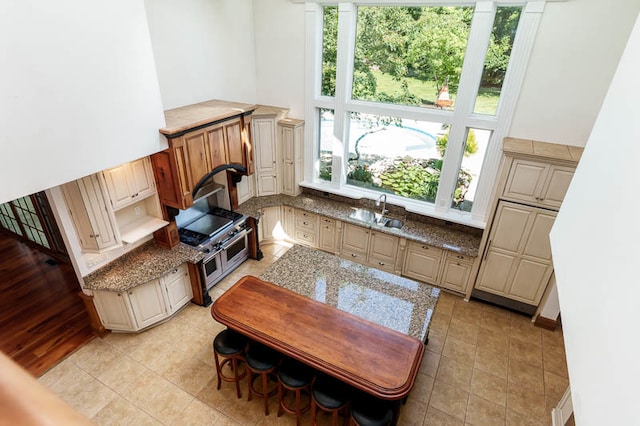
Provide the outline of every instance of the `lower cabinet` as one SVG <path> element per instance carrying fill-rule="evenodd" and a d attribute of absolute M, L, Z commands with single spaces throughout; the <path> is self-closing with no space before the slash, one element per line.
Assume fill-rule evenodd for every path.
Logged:
<path fill-rule="evenodd" d="M 351 224 L 343 224 L 341 256 L 347 259 L 393 273 L 395 272 L 395 266 L 399 243 L 399 237 Z"/>
<path fill-rule="evenodd" d="M 461 293 L 466 294 L 469 285 L 471 273 L 474 261 L 474 258 L 473 258 L 456 253 L 447 251 L 444 259 L 444 263 L 442 273 L 442 277 L 440 285 L 445 288 Z"/>
<path fill-rule="evenodd" d="M 95 305 L 102 322 L 105 328 L 116 331 L 137 331 L 150 326 L 168 317 L 191 300 L 192 292 L 187 265 L 183 264 L 168 274 L 126 291 L 119 292 L 105 291 L 93 291 Z"/>
<path fill-rule="evenodd" d="M 443 250 L 438 248 L 412 241 L 407 244 L 407 251 L 403 271 L 405 276 L 432 284 L 438 284 L 440 268 L 443 256 Z"/>
<path fill-rule="evenodd" d="M 318 216 L 319 215 L 302 210 L 296 210 L 295 215 L 295 230 L 294 239 L 300 244 L 312 247 L 317 247 L 318 239 Z"/>
<path fill-rule="evenodd" d="M 334 254 L 339 253 L 339 237 L 341 229 L 341 222 L 333 219 L 322 216 L 319 220 L 318 245 L 318 249 Z"/>
<path fill-rule="evenodd" d="M 280 206 L 275 206 L 273 207 L 265 207 L 261 209 L 262 216 L 261 216 L 259 228 L 259 242 L 270 242 L 278 239 L 282 239 L 284 230 L 282 226 L 282 214 Z"/>

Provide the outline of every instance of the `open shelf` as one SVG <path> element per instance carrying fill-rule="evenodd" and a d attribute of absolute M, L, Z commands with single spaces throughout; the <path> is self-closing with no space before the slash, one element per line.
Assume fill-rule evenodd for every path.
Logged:
<path fill-rule="evenodd" d="M 170 223 L 156 217 L 146 215 L 124 226 L 120 228 L 121 238 L 124 243 L 130 244 L 135 242 L 163 227 Z"/>

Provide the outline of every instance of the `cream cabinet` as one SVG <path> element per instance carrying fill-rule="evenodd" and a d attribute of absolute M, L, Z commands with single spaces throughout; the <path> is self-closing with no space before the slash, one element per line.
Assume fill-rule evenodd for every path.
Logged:
<path fill-rule="evenodd" d="M 192 297 L 192 290 L 187 265 L 184 264 L 159 278 L 135 287 L 126 291 L 117 292 L 98 290 L 93 290 L 94 302 L 99 316 L 105 328 L 116 331 L 138 331 L 160 322 L 176 312 L 190 301 Z"/>
<path fill-rule="evenodd" d="M 489 240 L 476 284 L 477 289 L 536 306 L 540 301 L 552 272 L 551 250 L 549 240 L 549 234 L 556 217 L 556 212 L 500 200 L 489 236 Z"/>
<path fill-rule="evenodd" d="M 193 296 L 187 264 L 184 264 L 160 278 L 162 289 L 166 292 L 167 296 L 166 302 L 169 316 L 174 313 L 191 300 Z"/>
<path fill-rule="evenodd" d="M 548 285 L 553 269 L 549 239 L 549 234 L 582 152 L 582 148 L 571 146 L 511 138 L 505 138 L 503 145 L 504 157 L 494 203 L 480 247 L 481 259 L 473 287 L 467 295 L 531 314 L 535 312 Z"/>
<path fill-rule="evenodd" d="M 294 238 L 298 243 L 312 247 L 317 247 L 318 241 L 318 215 L 307 211 L 297 209 L 295 213 L 295 225 Z"/>
<path fill-rule="evenodd" d="M 277 239 L 282 239 L 283 236 L 281 206 L 275 206 L 273 207 L 265 207 L 261 209 L 261 217 L 259 227 L 259 242 L 271 242 Z"/>
<path fill-rule="evenodd" d="M 434 247 L 414 241 L 409 241 L 407 245 L 406 254 L 402 272 L 404 276 L 431 284 L 439 284 L 439 276 L 444 252 L 442 249 Z"/>
<path fill-rule="evenodd" d="M 396 236 L 372 230 L 370 231 L 369 240 L 367 262 L 371 266 L 391 273 L 395 272 L 395 266 L 399 243 L 399 238 Z"/>
<path fill-rule="evenodd" d="M 464 294 L 467 292 L 469 285 L 473 264 L 475 259 L 461 254 L 448 251 L 447 250 L 444 258 L 440 284 L 444 288 Z"/>
<path fill-rule="evenodd" d="M 343 229 L 341 253 L 341 257 L 364 264 L 367 260 L 368 247 L 369 243 L 369 229 L 356 225 L 345 223 Z"/>
<path fill-rule="evenodd" d="M 92 252 L 97 252 L 114 247 L 121 243 L 116 229 L 115 219 L 111 211 L 107 206 L 108 202 L 97 175 L 91 175 L 63 185 L 61 188 L 81 246 L 83 251 Z"/>
<path fill-rule="evenodd" d="M 261 117 L 255 116 L 252 118 L 254 145 L 256 175 L 255 173 L 256 191 L 258 196 L 276 195 L 279 189 L 278 164 L 279 153 L 276 135 L 276 127 L 275 116 L 271 116 Z"/>
<path fill-rule="evenodd" d="M 117 210 L 147 197 L 155 194 L 155 186 L 150 159 L 146 157 L 106 170 L 102 172 L 105 182 L 111 205 L 113 210 Z"/>
<path fill-rule="evenodd" d="M 278 122 L 282 162 L 282 166 L 281 193 L 292 196 L 296 196 L 301 193 L 301 189 L 298 183 L 302 180 L 304 121 L 296 119 L 286 118 Z"/>
<path fill-rule="evenodd" d="M 516 159 L 512 162 L 511 167 L 505 187 L 503 198 L 559 208 L 566 193 L 574 173 L 574 167 L 563 166 L 528 160 Z"/>
<path fill-rule="evenodd" d="M 319 223 L 318 244 L 318 248 L 324 251 L 334 254 L 339 253 L 339 246 L 341 227 L 341 222 L 331 218 L 320 216 L 318 223 Z"/>
<path fill-rule="evenodd" d="M 106 329 L 121 331 L 135 331 L 137 328 L 130 303 L 126 292 L 94 291 L 93 293 L 95 305 L 102 323 Z"/>

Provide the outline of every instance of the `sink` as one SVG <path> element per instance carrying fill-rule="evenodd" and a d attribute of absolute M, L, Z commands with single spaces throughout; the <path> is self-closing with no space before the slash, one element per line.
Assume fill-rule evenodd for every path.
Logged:
<path fill-rule="evenodd" d="M 359 208 L 355 208 L 349 216 L 350 218 L 364 222 L 372 223 L 377 221 L 376 213 L 370 210 L 366 209 Z"/>
<path fill-rule="evenodd" d="M 404 222 L 402 220 L 396 219 L 388 219 L 384 225 L 386 227 L 400 229 L 404 226 Z"/>

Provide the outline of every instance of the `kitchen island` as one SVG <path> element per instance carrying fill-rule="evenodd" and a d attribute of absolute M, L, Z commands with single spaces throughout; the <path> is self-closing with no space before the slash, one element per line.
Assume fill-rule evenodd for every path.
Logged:
<path fill-rule="evenodd" d="M 427 342 L 429 324 L 440 293 L 438 288 L 346 260 L 339 257 L 303 246 L 295 245 L 265 271 L 260 278 L 317 301 L 330 305 L 359 317 Z"/>

